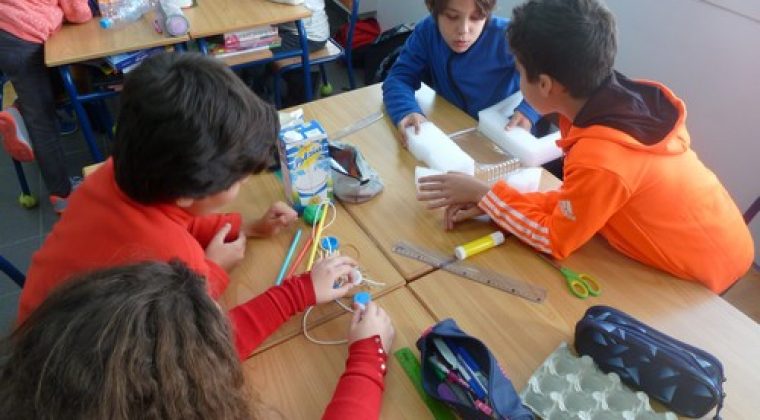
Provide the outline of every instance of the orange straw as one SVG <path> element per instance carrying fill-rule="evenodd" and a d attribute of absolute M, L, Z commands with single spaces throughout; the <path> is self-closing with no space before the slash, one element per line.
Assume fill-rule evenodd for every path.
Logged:
<path fill-rule="evenodd" d="M 291 277 L 302 261 L 313 240 L 312 236 L 309 234 L 309 238 L 293 263 L 285 277 L 286 278 Z"/>

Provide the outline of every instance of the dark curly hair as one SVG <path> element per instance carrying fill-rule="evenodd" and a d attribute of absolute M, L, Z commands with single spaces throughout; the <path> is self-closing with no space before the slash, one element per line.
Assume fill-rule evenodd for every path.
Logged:
<path fill-rule="evenodd" d="M 232 343 L 231 328 L 224 313 L 208 295 L 204 279 L 176 260 L 170 263 L 150 262 L 98 271 L 69 282 L 51 294 L 16 331 L 0 343 L 0 413 L 7 419 L 184 419 L 250 419 L 256 415 L 255 405 L 246 390 L 243 373 Z"/>
<path fill-rule="evenodd" d="M 119 186 L 130 198 L 145 204 L 169 202 L 181 197 L 202 198 L 223 191 L 249 174 L 259 172 L 271 165 L 279 126 L 277 114 L 273 107 L 256 96 L 225 64 L 213 58 L 194 53 L 165 53 L 148 58 L 127 76 L 121 96 L 121 106 L 112 153 L 116 180 Z"/>

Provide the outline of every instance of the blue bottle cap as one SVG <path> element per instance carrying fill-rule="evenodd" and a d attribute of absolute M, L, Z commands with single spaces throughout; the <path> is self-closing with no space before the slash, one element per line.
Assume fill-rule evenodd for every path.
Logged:
<path fill-rule="evenodd" d="M 102 18 L 99 23 L 100 23 L 100 25 L 103 29 L 107 29 L 113 26 L 113 22 L 112 19 L 108 18 Z"/>
<path fill-rule="evenodd" d="M 324 250 L 328 252 L 336 252 L 339 248 L 339 242 L 337 238 L 332 236 L 328 236 L 322 238 L 320 242 L 320 247 Z"/>
<path fill-rule="evenodd" d="M 363 308 L 371 301 L 371 295 L 369 292 L 363 291 L 354 295 L 353 301 L 357 304 Z"/>

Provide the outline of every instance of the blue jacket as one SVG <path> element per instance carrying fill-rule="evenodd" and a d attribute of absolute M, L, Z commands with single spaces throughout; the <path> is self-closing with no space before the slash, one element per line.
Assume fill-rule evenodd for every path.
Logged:
<path fill-rule="evenodd" d="M 509 50 L 506 34 L 509 21 L 499 17 L 491 17 L 477 40 L 465 53 L 457 54 L 450 49 L 441 35 L 432 16 L 429 16 L 418 23 L 383 85 L 383 98 L 386 109 L 395 124 L 412 112 L 423 114 L 414 96 L 424 80 L 439 94 L 474 118 L 479 111 L 495 104 L 519 90 L 519 74 L 515 66 L 515 59 Z M 524 100 L 517 109 L 535 123 L 539 116 Z"/>

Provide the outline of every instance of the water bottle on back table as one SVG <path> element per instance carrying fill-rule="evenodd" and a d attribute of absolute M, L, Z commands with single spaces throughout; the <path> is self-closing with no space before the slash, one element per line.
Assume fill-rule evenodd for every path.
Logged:
<path fill-rule="evenodd" d="M 148 11 L 154 7 L 151 1 L 147 0 L 124 0 L 119 2 L 118 7 L 114 7 L 110 16 L 103 17 L 100 21 L 100 26 L 105 29 L 110 29 L 119 27 L 138 20 Z"/>

